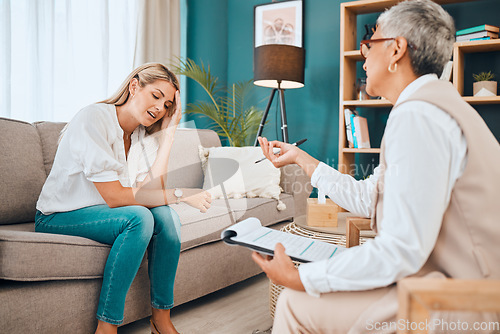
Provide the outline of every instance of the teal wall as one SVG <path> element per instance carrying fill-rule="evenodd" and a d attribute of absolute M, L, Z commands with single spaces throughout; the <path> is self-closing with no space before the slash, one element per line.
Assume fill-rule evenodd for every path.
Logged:
<path fill-rule="evenodd" d="M 220 79 L 218 80 L 226 85 L 227 84 L 228 62 L 228 26 L 227 22 L 228 14 L 228 0 L 184 0 L 186 5 L 187 15 L 186 35 L 187 39 L 185 54 L 182 55 L 194 60 L 198 64 L 203 63 L 210 66 L 212 74 Z M 208 100 L 208 97 L 203 89 L 197 83 L 192 80 L 188 79 L 186 83 L 186 90 L 183 95 L 186 97 L 184 104 L 191 103 L 198 100 Z M 188 115 L 185 120 L 194 120 L 197 128 L 206 128 L 207 122 L 200 117 Z"/>
<path fill-rule="evenodd" d="M 306 50 L 305 88 L 285 91 L 290 141 L 308 138 L 303 148 L 313 156 L 335 167 L 338 157 L 339 60 L 340 10 L 339 0 L 304 0 L 304 46 Z M 195 60 L 200 60 L 211 65 L 212 72 L 228 85 L 240 80 L 248 80 L 253 78 L 253 11 L 255 5 L 271 2 L 262 0 L 187 0 L 188 19 L 187 26 L 187 56 Z M 481 0 L 476 2 L 448 5 L 444 7 L 455 17 L 457 29 L 486 23 L 500 26 L 500 0 Z M 475 55 L 471 61 L 467 61 L 465 74 L 467 78 L 474 72 L 493 69 L 500 79 L 500 56 L 496 55 Z M 389 110 L 361 111 L 369 115 L 370 129 L 373 145 L 378 146 Z M 500 138 L 500 106 L 477 106 L 479 111 L 497 137 Z M 264 135 L 271 139 L 281 139 L 276 113 L 276 103 L 274 103 L 268 118 L 271 122 L 265 126 Z M 205 93 L 191 81 L 187 86 L 187 101 L 191 102 L 201 99 L 207 99 Z M 264 110 L 271 89 L 256 87 L 257 97 L 255 102 Z M 362 23 L 374 23 L 377 15 L 361 15 L 358 24 L 358 32 L 362 31 Z M 362 162 L 374 165 L 378 163 L 375 155 L 362 157 Z M 195 119 L 197 127 L 202 127 L 207 124 L 200 119 Z M 466 87 L 472 86 L 472 79 L 465 80 Z M 360 40 L 362 34 L 358 33 Z"/>

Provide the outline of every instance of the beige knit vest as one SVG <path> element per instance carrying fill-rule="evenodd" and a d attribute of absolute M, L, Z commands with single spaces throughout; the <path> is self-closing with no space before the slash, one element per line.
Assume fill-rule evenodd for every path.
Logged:
<path fill-rule="evenodd" d="M 433 271 L 438 271 L 452 278 L 470 279 L 487 278 L 500 279 L 500 145 L 478 113 L 467 103 L 462 98 L 449 82 L 438 80 L 427 84 L 418 90 L 405 102 L 418 100 L 430 103 L 445 111 L 456 120 L 464 135 L 467 143 L 467 163 L 462 176 L 458 179 L 453 187 L 449 204 L 443 216 L 441 229 L 435 246 L 428 260 L 417 275 L 421 276 Z M 374 192 L 372 224 L 372 229 L 377 230 L 377 223 L 382 219 L 384 176 L 386 167 L 385 154 L 385 143 L 382 139 L 380 159 L 381 174 Z M 432 161 L 429 161 L 429 168 L 432 168 Z"/>

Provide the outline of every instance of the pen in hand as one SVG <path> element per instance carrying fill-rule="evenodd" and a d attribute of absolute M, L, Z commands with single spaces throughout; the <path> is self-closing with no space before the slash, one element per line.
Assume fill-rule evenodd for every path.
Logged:
<path fill-rule="evenodd" d="M 290 145 L 297 146 L 298 146 L 302 144 L 306 141 L 308 140 L 306 139 L 302 139 Z M 267 159 L 268 158 L 264 157 L 260 159 L 256 161 L 254 162 L 257 163 L 258 163 Z M 276 154 L 279 154 L 281 152 L 280 148 L 278 151 L 272 153 Z"/>

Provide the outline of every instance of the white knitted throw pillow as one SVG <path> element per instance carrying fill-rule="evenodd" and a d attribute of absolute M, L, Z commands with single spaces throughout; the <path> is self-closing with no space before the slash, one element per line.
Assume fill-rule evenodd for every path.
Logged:
<path fill-rule="evenodd" d="M 212 194 L 212 198 L 216 199 L 224 197 L 221 183 L 224 185 L 224 189 L 228 198 L 241 198 L 245 197 L 250 198 L 258 197 L 267 198 L 272 198 L 278 201 L 277 209 L 280 211 L 286 209 L 286 205 L 278 198 L 282 191 L 280 185 L 280 169 L 276 168 L 267 160 L 257 163 L 254 162 L 264 157 L 260 147 L 219 147 L 205 148 L 199 145 L 199 152 L 204 174 L 204 180 L 203 189 L 207 190 Z"/>

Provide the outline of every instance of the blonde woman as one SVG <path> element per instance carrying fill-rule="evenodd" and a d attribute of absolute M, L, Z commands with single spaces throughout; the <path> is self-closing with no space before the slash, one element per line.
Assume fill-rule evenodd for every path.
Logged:
<path fill-rule="evenodd" d="M 97 313 L 98 325 L 95 333 L 117 333 L 117 327 L 123 320 L 125 297 L 147 249 L 151 287 L 152 318 L 151 324 L 153 333 L 178 333 L 170 320 L 170 310 L 173 306 L 173 287 L 180 251 L 180 223 L 178 215 L 167 205 L 182 201 L 204 212 L 210 207 L 211 198 L 209 193 L 199 189 L 164 189 L 167 167 L 175 132 L 181 118 L 181 110 L 178 79 L 164 65 L 157 63 L 141 65 L 129 75 L 115 95 L 105 101 L 85 107 L 74 117 L 65 130 L 58 147 L 53 166 L 37 202 L 36 231 L 79 236 L 112 245 L 105 267 Z"/>

